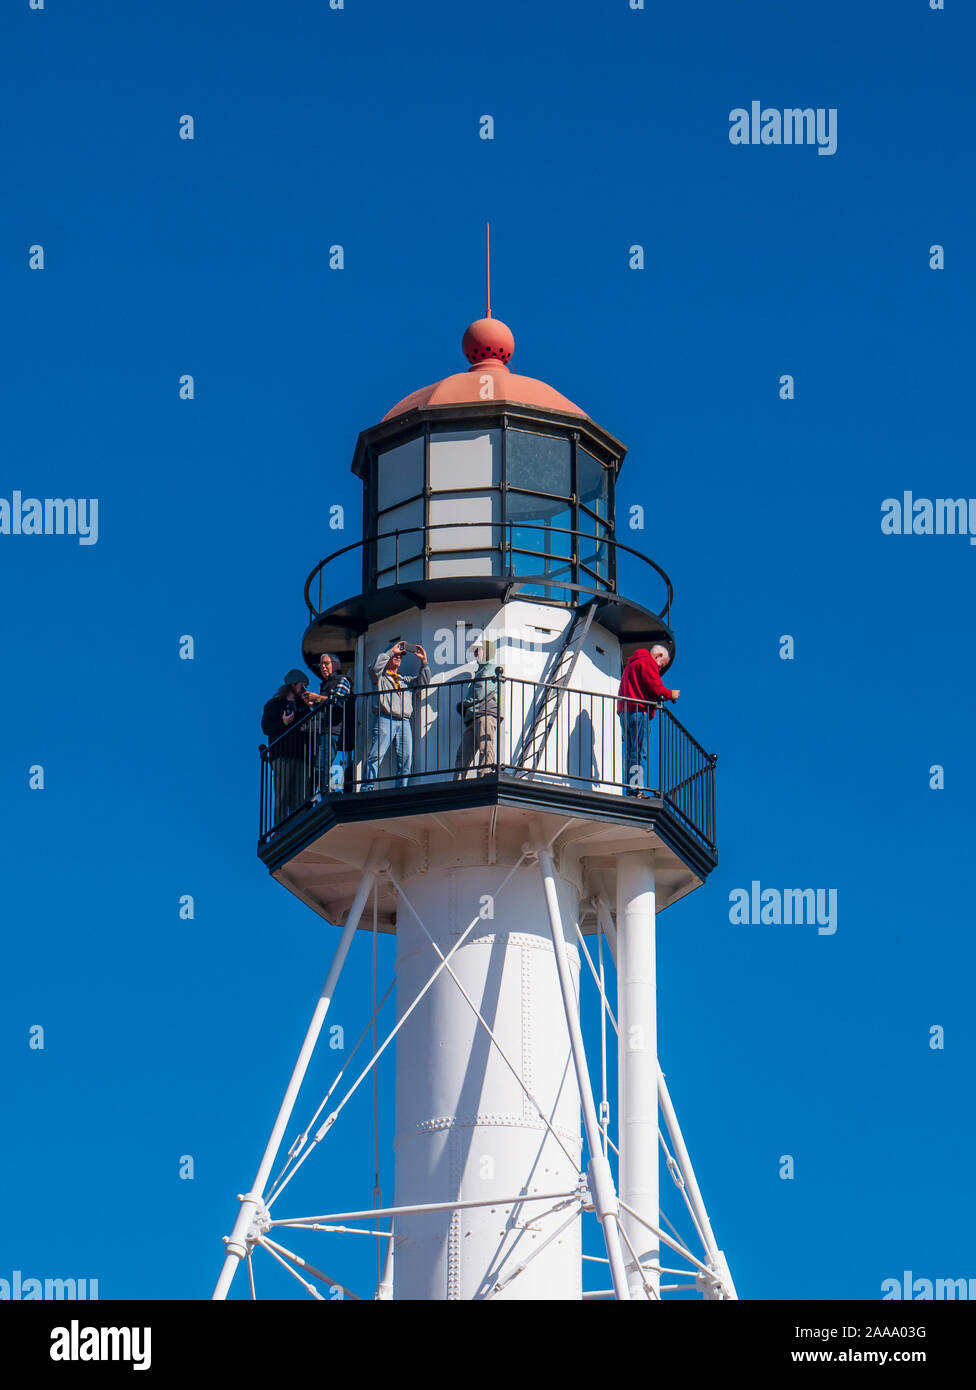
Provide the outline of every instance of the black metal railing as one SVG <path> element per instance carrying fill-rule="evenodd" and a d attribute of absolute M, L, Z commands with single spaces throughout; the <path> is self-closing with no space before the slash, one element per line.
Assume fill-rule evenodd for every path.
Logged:
<path fill-rule="evenodd" d="M 498 576 L 520 585 L 544 586 L 554 591 L 564 591 L 576 603 L 580 594 L 617 593 L 616 559 L 620 551 L 636 557 L 656 573 L 665 585 L 666 603 L 656 615 L 668 624 L 674 591 L 670 578 L 659 565 L 643 553 L 612 538 L 585 531 L 551 526 L 513 518 L 506 522 L 480 521 L 455 521 L 399 529 L 366 537 L 340 548 L 320 561 L 305 580 L 304 600 L 313 619 L 328 608 L 324 580 L 326 567 L 345 556 L 372 546 L 375 558 L 381 541 L 393 542 L 392 564 L 379 568 L 374 558 L 371 577 L 375 586 L 382 575 L 385 587 L 417 580 L 414 574 L 401 576 L 401 570 L 423 562 L 426 574 L 430 561 L 446 561 L 475 552 L 498 555 Z M 487 545 L 439 549 L 426 544 L 409 546 L 407 555 L 401 555 L 401 538 L 443 530 L 457 531 L 470 527 L 499 537 Z M 515 543 L 514 531 L 539 531 L 545 544 L 552 535 L 569 536 L 571 553 L 564 555 Z M 614 562 L 607 575 L 601 575 L 592 568 L 590 551 L 605 549 Z M 518 568 L 519 560 L 543 560 L 544 567 L 536 572 Z"/>
<path fill-rule="evenodd" d="M 502 671 L 475 689 L 470 676 L 410 689 L 410 695 L 376 691 L 348 696 L 343 703 L 317 704 L 303 720 L 261 750 L 260 834 L 263 842 L 288 821 L 320 801 L 343 795 L 398 790 L 408 797 L 432 783 L 482 778 L 535 780 L 584 793 L 660 797 L 681 823 L 712 851 L 715 846 L 714 793 L 715 756 L 706 752 L 666 707 L 630 699 L 620 715 L 618 694 L 585 691 L 508 677 Z"/>

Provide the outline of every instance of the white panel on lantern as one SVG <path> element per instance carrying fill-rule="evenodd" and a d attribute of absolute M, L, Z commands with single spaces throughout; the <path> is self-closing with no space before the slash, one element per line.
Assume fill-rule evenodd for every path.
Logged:
<path fill-rule="evenodd" d="M 489 551 L 451 553 L 447 556 L 437 557 L 430 557 L 428 564 L 430 578 L 488 576 L 500 574 L 500 556 Z"/>
<path fill-rule="evenodd" d="M 430 440 L 430 487 L 436 491 L 472 487 L 498 487 L 501 481 L 501 432 L 497 429 L 433 433 Z"/>
<path fill-rule="evenodd" d="M 501 511 L 500 492 L 487 492 L 480 494 L 433 494 L 429 500 L 430 530 L 428 534 L 430 550 L 441 554 L 430 554 L 429 573 L 431 578 L 499 574 L 501 570 L 500 552 L 491 550 L 501 541 L 500 519 Z M 448 523 L 468 523 L 456 526 Z"/>
<path fill-rule="evenodd" d="M 429 502 L 429 544 L 432 551 L 486 549 L 500 543 L 500 492 L 479 493 L 449 493 L 432 495 Z"/>

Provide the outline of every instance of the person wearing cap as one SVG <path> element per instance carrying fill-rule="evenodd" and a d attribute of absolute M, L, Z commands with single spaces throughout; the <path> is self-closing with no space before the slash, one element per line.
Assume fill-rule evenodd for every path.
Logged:
<path fill-rule="evenodd" d="M 392 744 L 394 752 L 396 786 L 405 788 L 412 769 L 413 747 L 412 724 L 414 689 L 429 686 L 431 674 L 425 649 L 419 645 L 412 648 L 420 660 L 420 670 L 414 677 L 401 674 L 401 663 L 408 644 L 402 639 L 397 639 L 391 648 L 379 654 L 368 670 L 378 693 L 369 700 L 372 708 L 370 745 L 362 791 L 373 790 L 383 758 Z"/>
<path fill-rule="evenodd" d="M 482 776 L 488 774 L 495 765 L 496 754 L 498 667 L 494 661 L 485 660 L 484 647 L 477 646 L 472 649 L 476 668 L 458 707 L 463 723 L 462 734 L 455 764 L 454 780 L 465 780 L 474 767 L 477 758 Z"/>
<path fill-rule="evenodd" d="M 352 690 L 349 680 L 342 673 L 341 661 L 335 654 L 323 653 L 319 660 L 320 683 L 319 692 L 323 702 L 317 756 L 317 775 L 320 792 L 326 785 L 341 792 L 343 782 L 341 762 L 333 775 L 332 770 L 336 765 L 340 747 L 343 743 L 343 733 L 345 718 L 345 703 Z"/>
<path fill-rule="evenodd" d="M 623 726 L 625 748 L 624 785 L 630 795 L 646 796 L 648 730 L 656 709 L 663 700 L 677 701 L 681 690 L 665 688 L 660 673 L 672 660 L 667 648 L 659 644 L 649 649 L 636 649 L 624 667 L 619 688 L 617 709 Z"/>
<path fill-rule="evenodd" d="M 274 818 L 277 825 L 304 802 L 303 775 L 306 751 L 306 732 L 284 737 L 310 713 L 305 694 L 309 680 L 308 675 L 294 668 L 287 673 L 281 686 L 265 705 L 261 722 L 261 729 L 269 739 L 268 758 L 274 770 L 275 804 Z"/>

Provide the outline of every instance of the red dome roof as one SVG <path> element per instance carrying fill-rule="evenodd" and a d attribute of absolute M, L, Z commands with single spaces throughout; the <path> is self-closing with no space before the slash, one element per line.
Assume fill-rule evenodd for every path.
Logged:
<path fill-rule="evenodd" d="M 383 418 L 388 420 L 422 406 L 446 406 L 464 403 L 477 403 L 487 400 L 502 400 L 584 416 L 583 410 L 544 382 L 510 372 L 507 364 L 514 350 L 514 338 L 507 326 L 497 319 L 485 318 L 474 322 L 467 329 L 462 340 L 462 349 L 472 365 L 467 371 L 454 374 L 410 394 L 395 405 Z"/>

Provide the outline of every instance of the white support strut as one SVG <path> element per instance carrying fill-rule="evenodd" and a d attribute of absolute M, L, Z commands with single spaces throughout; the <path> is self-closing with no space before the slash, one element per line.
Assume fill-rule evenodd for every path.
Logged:
<path fill-rule="evenodd" d="M 661 1110 L 669 1136 L 674 1147 L 677 1162 L 684 1180 L 691 1206 L 699 1224 L 709 1262 L 715 1270 L 718 1284 L 725 1285 L 725 1295 L 733 1299 L 737 1298 L 731 1275 L 723 1252 L 718 1248 L 685 1142 L 677 1118 L 663 1072 L 658 1066 L 658 1093 Z M 713 1297 L 714 1291 L 710 1289 L 705 1294 L 706 1298 Z"/>
<path fill-rule="evenodd" d="M 662 1069 L 658 1061 L 658 1097 L 662 1116 L 674 1149 L 678 1167 L 684 1182 L 688 1202 L 699 1229 L 707 1256 L 715 1274 L 715 1280 L 711 1284 L 702 1275 L 698 1280 L 706 1300 L 718 1297 L 737 1299 L 738 1295 L 724 1254 L 717 1244 Z M 613 958 L 619 969 L 617 957 L 617 936 L 611 912 L 605 898 L 601 894 L 593 900 L 602 930 L 610 945 Z"/>
<path fill-rule="evenodd" d="M 371 851 L 313 1014 L 264 1152 L 250 1190 L 244 1195 L 231 1235 L 225 1238 L 227 1253 L 212 1298 L 215 1302 L 225 1300 L 238 1266 L 247 1253 L 247 1236 L 256 1214 L 263 1205 L 264 1190 L 327 1014 L 344 963 L 378 873 L 386 866 L 378 861 L 375 852 Z"/>
<path fill-rule="evenodd" d="M 616 948 L 618 991 L 618 1120 L 620 1201 L 654 1224 L 659 1221 L 658 1112 L 658 1080 L 655 957 L 655 881 L 653 861 L 648 851 L 622 853 L 617 858 L 617 903 Z M 654 1293 L 645 1294 L 645 1278 L 639 1265 L 655 1269 L 661 1260 L 657 1241 L 625 1211 L 621 1225 L 639 1259 L 628 1262 L 628 1275 L 632 1297 L 660 1297 L 660 1276 L 656 1271 L 647 1276 Z"/>
<path fill-rule="evenodd" d="M 565 939 L 558 898 L 553 860 L 541 836 L 531 848 L 536 853 L 542 878 L 558 976 L 580 1096 L 585 1133 L 590 1156 L 587 1172 L 596 1212 L 602 1227 L 614 1290 L 618 1300 L 625 1301 L 631 1299 L 618 1226 L 618 1203 L 609 1162 L 603 1155 L 602 1137 L 590 1083 L 582 1034 L 565 951 Z"/>

